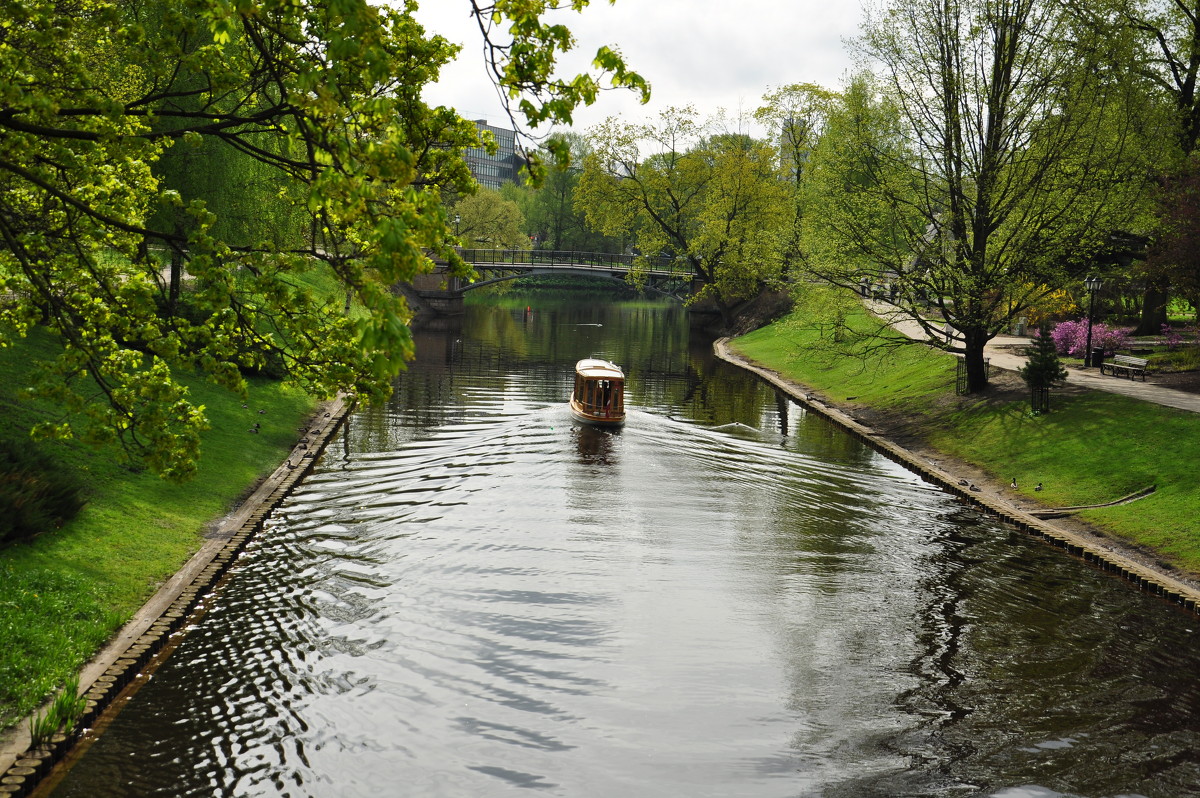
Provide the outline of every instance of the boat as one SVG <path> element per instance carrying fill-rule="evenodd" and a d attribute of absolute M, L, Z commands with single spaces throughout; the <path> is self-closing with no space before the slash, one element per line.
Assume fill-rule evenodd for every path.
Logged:
<path fill-rule="evenodd" d="M 595 358 L 585 358 L 576 364 L 574 389 L 570 401 L 570 407 L 573 417 L 580 422 L 600 426 L 620 426 L 625 419 L 624 397 L 623 393 L 625 377 L 620 367 L 608 361 Z"/>

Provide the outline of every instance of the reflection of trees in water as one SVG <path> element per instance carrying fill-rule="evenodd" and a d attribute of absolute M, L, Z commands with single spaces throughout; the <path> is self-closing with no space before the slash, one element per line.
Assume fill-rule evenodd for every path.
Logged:
<path fill-rule="evenodd" d="M 1059 552 L 959 508 L 927 522 L 926 541 L 899 541 L 892 531 L 918 523 L 901 501 L 855 487 L 850 478 L 815 472 L 816 465 L 783 471 L 775 456 L 757 462 L 711 462 L 750 487 L 736 493 L 747 546 L 763 528 L 773 529 L 774 572 L 756 564 L 765 589 L 819 575 L 822 593 L 838 593 L 837 610 L 856 622 L 813 616 L 840 629 L 824 629 L 797 604 L 789 615 L 788 640 L 800 648 L 828 635 L 829 649 L 794 655 L 798 712 L 819 714 L 803 741 L 819 751 L 816 770 L 828 774 L 824 796 L 957 795 L 1033 783 L 1071 794 L 1095 796 L 1132 792 L 1152 797 L 1200 794 L 1198 644 L 1185 629 L 1198 623 Z M 832 424 L 776 395 L 758 379 L 713 358 L 708 337 L 692 334 L 680 309 L 590 304 L 535 308 L 529 319 L 520 300 L 511 307 L 479 307 L 434 329 L 418 329 L 418 360 L 399 380 L 387 413 L 405 413 L 413 424 L 433 427 L 468 418 L 488 396 L 510 391 L 522 402 L 565 406 L 576 359 L 600 355 L 626 368 L 628 404 L 705 426 L 739 422 L 769 435 L 779 432 L 781 447 L 861 475 L 880 468 L 876 455 Z M 572 502 L 588 510 L 606 506 L 600 483 L 617 490 L 621 448 L 637 439 L 580 427 L 574 434 Z M 359 413 L 347 435 L 392 436 L 399 426 Z M 863 583 L 858 564 L 866 556 L 879 566 L 873 580 L 895 577 L 895 584 Z M 823 716 L 819 696 L 803 694 L 816 683 L 838 691 Z M 889 674 L 861 661 L 870 656 L 898 663 Z M 831 667 L 830 652 L 858 658 L 854 666 Z M 849 684 L 856 678 L 874 678 L 873 684 Z"/>
<path fill-rule="evenodd" d="M 949 515 L 934 533 L 935 550 L 923 562 L 915 636 L 920 652 L 908 665 L 918 684 L 896 696 L 896 706 L 915 720 L 913 727 L 886 738 L 880 746 L 912 764 L 905 771 L 840 783 L 830 796 L 877 796 L 901 794 L 983 794 L 1028 784 L 1074 795 L 1096 796 L 1123 793 L 1174 796 L 1200 793 L 1200 691 L 1194 675 L 1200 663 L 1196 644 L 1173 609 L 1016 532 L 1005 533 L 968 510 Z"/>
<path fill-rule="evenodd" d="M 947 516 L 945 525 L 934 530 L 934 547 L 925 562 L 917 566 L 923 574 L 917 586 L 921 599 L 916 633 L 919 655 L 909 663 L 909 672 L 918 678 L 918 685 L 897 695 L 897 706 L 917 719 L 915 734 L 905 734 L 906 740 L 894 749 L 921 769 L 949 775 L 949 765 L 967 759 L 976 752 L 971 739 L 954 740 L 944 735 L 944 731 L 969 717 L 975 709 L 964 702 L 958 690 L 967 678 L 963 653 L 964 635 L 969 625 L 967 604 L 973 589 L 967 571 L 981 561 L 967 552 L 980 540 L 966 533 L 978 522 L 964 511 Z"/>
<path fill-rule="evenodd" d="M 519 297 L 469 306 L 456 323 L 435 319 L 429 325 L 416 324 L 417 361 L 397 381 L 397 397 L 413 394 L 412 401 L 401 399 L 407 412 L 421 412 L 423 396 L 439 400 L 447 396 L 444 389 L 406 385 L 418 379 L 416 365 L 443 380 L 452 380 L 456 372 L 472 374 L 473 385 L 481 378 L 519 375 L 525 397 L 552 403 L 568 401 L 575 363 L 581 358 L 595 356 L 617 363 L 626 373 L 626 407 L 667 408 L 667 412 L 685 414 L 701 423 L 738 421 L 757 428 L 761 423 L 763 387 L 758 379 L 713 358 L 711 337 L 691 330 L 686 311 L 675 303 L 553 300 L 540 298 L 533 303 Z M 719 390 L 709 390 L 714 380 L 721 382 Z M 505 390 L 504 382 L 496 381 L 497 391 Z"/>

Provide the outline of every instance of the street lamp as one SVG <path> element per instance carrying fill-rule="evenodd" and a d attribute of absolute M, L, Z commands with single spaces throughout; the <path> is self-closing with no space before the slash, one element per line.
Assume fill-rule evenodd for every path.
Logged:
<path fill-rule="evenodd" d="M 1095 298 L 1097 292 L 1103 287 L 1103 282 L 1101 278 L 1090 276 L 1085 279 L 1085 285 L 1090 294 L 1090 300 L 1089 304 L 1087 333 L 1085 351 L 1084 366 L 1088 368 L 1092 367 L 1092 332 L 1094 317 Z"/>

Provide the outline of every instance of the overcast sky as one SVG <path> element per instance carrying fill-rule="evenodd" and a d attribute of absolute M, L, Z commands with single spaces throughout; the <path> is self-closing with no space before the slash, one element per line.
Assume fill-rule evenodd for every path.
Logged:
<path fill-rule="evenodd" d="M 616 46 L 631 67 L 652 83 L 652 103 L 640 106 L 629 92 L 603 92 L 595 105 L 576 112 L 574 129 L 581 131 L 613 115 L 635 122 L 652 119 L 662 108 L 691 104 L 707 116 L 722 108 L 733 114 L 754 111 L 767 90 L 792 83 L 814 83 L 836 90 L 854 63 L 846 40 L 857 36 L 864 13 L 858 0 L 619 0 L 612 6 L 604 0 L 596 0 L 581 14 L 563 12 L 555 19 L 571 28 L 586 59 L 574 62 L 572 74 L 583 68 L 601 44 Z M 478 31 L 469 15 L 471 5 L 465 0 L 423 0 L 416 16 L 428 31 L 465 46 L 457 62 L 444 69 L 441 82 L 426 91 L 426 101 L 453 107 L 466 118 L 485 119 L 502 127 L 505 123 L 501 103 L 486 75 Z"/>

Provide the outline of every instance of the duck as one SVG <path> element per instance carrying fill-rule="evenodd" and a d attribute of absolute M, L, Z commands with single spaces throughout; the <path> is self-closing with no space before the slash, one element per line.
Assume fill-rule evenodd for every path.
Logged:
<path fill-rule="evenodd" d="M 1014 489 L 1018 489 L 1018 485 L 1016 477 L 1014 477 L 1011 482 L 1010 484 L 1010 488 Z"/>
<path fill-rule="evenodd" d="M 1043 490 L 1043 486 L 1042 482 L 1038 482 L 1034 489 L 1036 491 L 1041 491 Z"/>

